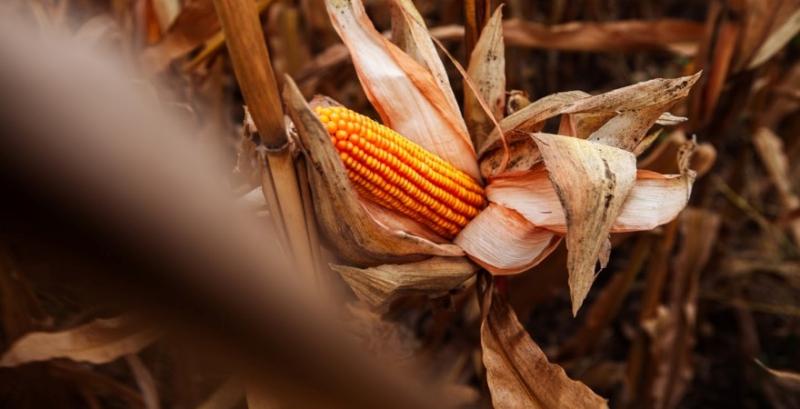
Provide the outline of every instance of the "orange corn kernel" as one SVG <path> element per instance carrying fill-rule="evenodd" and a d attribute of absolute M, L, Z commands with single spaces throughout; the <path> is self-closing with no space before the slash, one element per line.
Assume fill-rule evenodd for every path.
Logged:
<path fill-rule="evenodd" d="M 485 204 L 484 193 L 479 183 L 470 176 L 439 157 L 378 122 L 343 107 L 318 107 L 315 111 L 327 130 L 348 172 L 348 176 L 358 191 L 364 198 L 384 207 L 397 211 L 425 225 L 445 238 L 452 238 L 475 216 Z"/>

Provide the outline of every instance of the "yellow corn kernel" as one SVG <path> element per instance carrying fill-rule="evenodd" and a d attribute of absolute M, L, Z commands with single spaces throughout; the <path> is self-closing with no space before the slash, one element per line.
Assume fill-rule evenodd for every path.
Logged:
<path fill-rule="evenodd" d="M 452 238 L 478 213 L 485 203 L 483 188 L 472 177 L 456 168 L 444 160 L 394 131 L 369 118 L 342 107 L 317 107 L 316 113 L 328 132 L 356 189 L 364 198 L 384 207 L 397 211 L 421 223 L 445 238 Z"/>

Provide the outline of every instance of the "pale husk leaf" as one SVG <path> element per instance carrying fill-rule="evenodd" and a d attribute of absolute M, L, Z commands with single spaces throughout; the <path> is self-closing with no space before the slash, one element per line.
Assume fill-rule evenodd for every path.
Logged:
<path fill-rule="evenodd" d="M 496 204 L 490 203 L 488 207 L 479 213 L 459 234 L 454 241 L 473 260 L 495 275 L 517 274 L 527 270 L 539 263 L 552 252 L 560 241 L 560 237 L 547 230 L 536 227 L 516 212 Z"/>
<path fill-rule="evenodd" d="M 361 265 L 370 265 L 417 260 L 426 255 L 457 256 L 464 255 L 457 246 L 446 244 L 437 244 L 427 239 L 399 230 L 389 229 L 375 220 L 362 205 L 360 199 L 350 183 L 345 170 L 325 128 L 308 105 L 294 82 L 287 77 L 283 95 L 288 111 L 297 130 L 297 134 L 306 152 L 310 169 L 309 173 L 317 219 L 321 230 L 341 257 L 348 262 Z"/>
<path fill-rule="evenodd" d="M 569 252 L 567 262 L 573 314 L 577 313 L 595 277 L 595 268 L 611 228 L 622 208 L 623 204 L 634 184 L 636 176 L 636 160 L 634 155 L 627 151 L 576 138 L 540 133 L 532 135 L 541 152 L 551 181 L 558 195 L 566 216 L 567 226 L 566 241 Z"/>
<path fill-rule="evenodd" d="M 376 30 L 367 16 L 360 0 L 327 0 L 326 5 L 334 27 L 349 50 L 358 76 L 366 95 L 387 126 L 432 152 L 474 177 L 479 178 L 476 156 L 460 112 L 453 108 L 448 98 L 443 92 L 431 72 L 385 38 Z"/>
<path fill-rule="evenodd" d="M 550 363 L 544 353 L 522 326 L 513 310 L 506 300 L 495 293 L 491 287 L 483 294 L 482 306 L 483 314 L 481 329 L 482 360 L 484 364 L 493 407 L 497 409 L 508 409 L 607 408 L 607 402 L 582 383 L 570 379 L 559 365 Z"/>
<path fill-rule="evenodd" d="M 611 232 L 624 232 L 650 230 L 667 223 L 676 218 L 688 203 L 695 177 L 692 173 L 681 175 L 663 175 L 658 173 L 641 170 L 637 172 L 637 180 L 612 228 Z"/>
<path fill-rule="evenodd" d="M 666 175 L 639 169 L 635 183 L 624 203 L 620 212 L 610 230 L 611 233 L 651 230 L 674 219 L 687 204 L 691 191 L 694 176 L 689 174 L 683 175 Z M 502 176 L 493 180 L 486 190 L 487 197 L 490 201 L 516 211 L 536 226 L 560 233 L 566 233 L 566 218 L 558 196 L 544 169 L 537 169 L 519 174 Z"/>
<path fill-rule="evenodd" d="M 428 69 L 434 77 L 440 89 L 447 99 L 454 111 L 459 111 L 458 104 L 452 90 L 446 70 L 433 42 L 422 17 L 411 0 L 392 0 L 392 40 L 396 44 L 412 58 L 420 64 Z"/>
<path fill-rule="evenodd" d="M 388 264 L 364 269 L 341 265 L 331 265 L 332 269 L 340 274 L 353 290 L 358 298 L 377 310 L 385 310 L 393 301 L 402 296 L 418 294 L 433 296 L 442 295 L 456 288 L 476 273 L 479 267 L 463 257 L 433 257 L 422 261 L 402 264 Z"/>
<path fill-rule="evenodd" d="M 148 346 L 159 337 L 160 331 L 151 327 L 144 326 L 127 316 L 121 316 L 107 319 L 98 319 L 86 324 L 68 330 L 57 332 L 36 332 L 25 335 L 12 344 L 11 348 L 0 358 L 0 367 L 13 367 L 32 362 L 43 361 L 60 358 L 66 358 L 71 360 L 96 364 L 106 363 L 129 354 L 133 354 Z"/>
<path fill-rule="evenodd" d="M 502 16 L 502 9 L 498 8 L 486 24 L 471 54 L 467 70 L 468 77 L 473 80 L 479 94 L 496 120 L 502 119 L 505 105 L 506 82 L 505 69 L 505 49 L 503 39 Z M 475 95 L 471 92 L 466 92 L 464 99 L 464 115 L 474 146 L 482 146 L 483 142 L 494 127 L 494 123 L 484 110 Z"/>

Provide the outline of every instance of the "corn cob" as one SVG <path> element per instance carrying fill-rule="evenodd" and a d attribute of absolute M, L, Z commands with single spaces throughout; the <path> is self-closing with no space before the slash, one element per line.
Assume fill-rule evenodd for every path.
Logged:
<path fill-rule="evenodd" d="M 318 107 L 315 112 L 326 128 L 348 172 L 348 176 L 358 192 L 366 199 L 386 208 L 399 212 L 428 227 L 445 238 L 452 238 L 478 213 L 485 203 L 483 188 L 470 176 L 457 169 L 446 161 L 390 129 L 369 118 L 342 107 Z"/>

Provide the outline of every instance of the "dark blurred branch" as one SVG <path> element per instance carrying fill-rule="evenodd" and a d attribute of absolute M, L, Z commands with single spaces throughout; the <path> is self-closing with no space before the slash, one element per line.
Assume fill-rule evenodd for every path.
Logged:
<path fill-rule="evenodd" d="M 110 293 L 107 298 L 130 302 L 158 311 L 163 319 L 198 330 L 197 341 L 211 339 L 266 377 L 275 397 L 302 407 L 443 408 L 435 388 L 418 377 L 391 371 L 363 352 L 346 334 L 329 308 L 291 278 L 293 267 L 277 253 L 263 225 L 237 207 L 216 158 L 192 141 L 191 133 L 156 109 L 121 69 L 74 44 L 35 32 L 0 16 L 0 41 L 0 121 L 4 124 L 0 147 L 0 185 L 4 188 L 0 209 L 0 239 L 16 252 L 38 249 L 39 262 L 58 266 L 65 281 L 80 281 Z"/>

